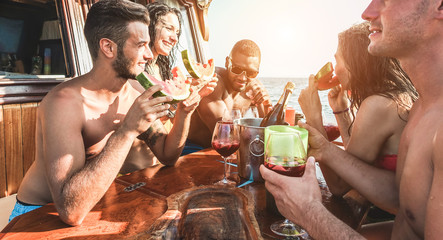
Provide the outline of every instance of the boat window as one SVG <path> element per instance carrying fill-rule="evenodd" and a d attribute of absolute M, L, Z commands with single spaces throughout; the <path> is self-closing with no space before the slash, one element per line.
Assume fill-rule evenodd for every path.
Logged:
<path fill-rule="evenodd" d="M 0 79 L 15 79 L 20 80 L 25 79 L 62 79 L 75 77 L 87 73 L 92 67 L 92 62 L 83 32 L 83 26 L 88 7 L 96 0 L 1 0 L 0 7 Z M 187 49 L 197 60 L 201 59 L 199 43 L 194 24 L 195 18 L 192 8 L 187 8 L 175 0 L 158 0 L 179 9 L 183 16 L 182 27 L 182 32 L 178 46 L 178 51 L 174 53 L 178 58 L 175 64 L 184 68 L 183 64 L 179 58 L 182 50 Z"/>
<path fill-rule="evenodd" d="M 0 78 L 37 78 L 37 76 L 51 77 L 64 77 L 66 73 L 65 61 L 59 23 L 55 4 L 54 0 L 29 1 L 25 0 L 21 1 L 1 1 L 0 6 L 0 45 Z"/>
<path fill-rule="evenodd" d="M 83 33 L 83 26 L 88 4 L 93 4 L 85 1 L 59 0 L 1 0 L 0 5 L 0 47 L 0 79 L 35 79 L 39 78 L 48 79 L 61 79 L 78 76 L 87 72 L 92 68 L 92 62 Z"/>

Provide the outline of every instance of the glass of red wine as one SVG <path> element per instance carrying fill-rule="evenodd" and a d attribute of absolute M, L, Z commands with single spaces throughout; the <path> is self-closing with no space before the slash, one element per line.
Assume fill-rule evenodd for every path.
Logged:
<path fill-rule="evenodd" d="M 331 142 L 335 140 L 339 137 L 340 137 L 340 131 L 338 126 L 331 124 L 327 124 L 323 126 L 326 131 L 327 135 L 329 141 Z"/>
<path fill-rule="evenodd" d="M 266 144 L 264 165 L 268 168 L 280 174 L 292 177 L 301 177 L 304 173 L 306 162 L 307 154 L 301 138 L 297 132 L 273 132 L 269 134 Z M 307 233 L 301 227 L 293 223 L 289 219 L 275 222 L 270 227 L 273 232 L 278 235 L 288 237 L 297 237 Z"/>
<path fill-rule="evenodd" d="M 227 179 L 226 174 L 227 162 L 227 158 L 236 151 L 237 151 L 240 145 L 239 132 L 238 126 L 231 121 L 218 121 L 214 129 L 212 140 L 212 147 L 222 156 L 224 163 L 224 175 L 223 179 L 215 184 L 230 184 L 235 183 Z"/>

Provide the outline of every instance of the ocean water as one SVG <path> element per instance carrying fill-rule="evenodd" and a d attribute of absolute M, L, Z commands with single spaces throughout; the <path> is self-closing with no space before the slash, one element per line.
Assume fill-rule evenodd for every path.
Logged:
<path fill-rule="evenodd" d="M 308 86 L 308 78 L 275 78 L 261 77 L 257 78 L 262 82 L 270 95 L 272 104 L 276 104 L 282 93 L 285 86 L 288 81 L 292 81 L 296 87 L 293 93 L 290 97 L 288 102 L 288 106 L 293 107 L 298 112 L 302 112 L 300 106 L 298 102 L 298 98 L 301 90 Z M 331 123 L 336 125 L 336 121 L 328 102 L 328 96 L 327 98 L 328 91 L 319 91 L 320 100 L 322 104 L 322 109 L 323 123 L 326 124 Z"/>

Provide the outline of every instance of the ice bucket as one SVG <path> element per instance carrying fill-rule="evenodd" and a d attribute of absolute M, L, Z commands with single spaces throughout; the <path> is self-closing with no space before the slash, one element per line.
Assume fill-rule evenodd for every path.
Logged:
<path fill-rule="evenodd" d="M 235 123 L 237 123 L 240 129 L 240 146 L 237 158 L 238 171 L 238 175 L 243 178 L 255 181 L 263 182 L 264 181 L 260 174 L 259 169 L 260 165 L 264 163 L 264 127 L 260 127 L 260 124 L 263 118 L 244 118 L 235 120 Z"/>

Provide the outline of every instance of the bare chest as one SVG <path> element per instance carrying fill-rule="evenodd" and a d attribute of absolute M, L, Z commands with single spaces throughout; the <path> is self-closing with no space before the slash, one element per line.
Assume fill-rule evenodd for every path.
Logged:
<path fill-rule="evenodd" d="M 240 93 L 233 97 L 232 100 L 232 108 L 239 109 L 241 109 L 242 112 L 245 112 L 250 105 L 251 104 L 251 100 L 246 96 L 244 92 L 240 92 Z"/>
<path fill-rule="evenodd" d="M 417 128 L 419 121 L 421 126 L 426 119 L 411 119 L 404 131 L 400 145 L 399 152 L 399 158 L 397 171 L 397 183 L 399 187 L 399 196 L 400 204 L 399 215 L 402 216 L 404 223 L 409 227 L 419 236 L 424 236 L 425 223 L 427 202 L 429 198 L 433 175 L 432 156 L 432 137 L 434 130 L 431 125 L 427 128 Z"/>
<path fill-rule="evenodd" d="M 87 158 L 94 156 L 102 151 L 112 133 L 120 127 L 133 101 L 120 101 L 118 104 L 114 103 L 110 105 L 102 104 L 86 104 L 84 110 L 85 121 L 83 127 L 82 132 L 86 154 Z"/>

